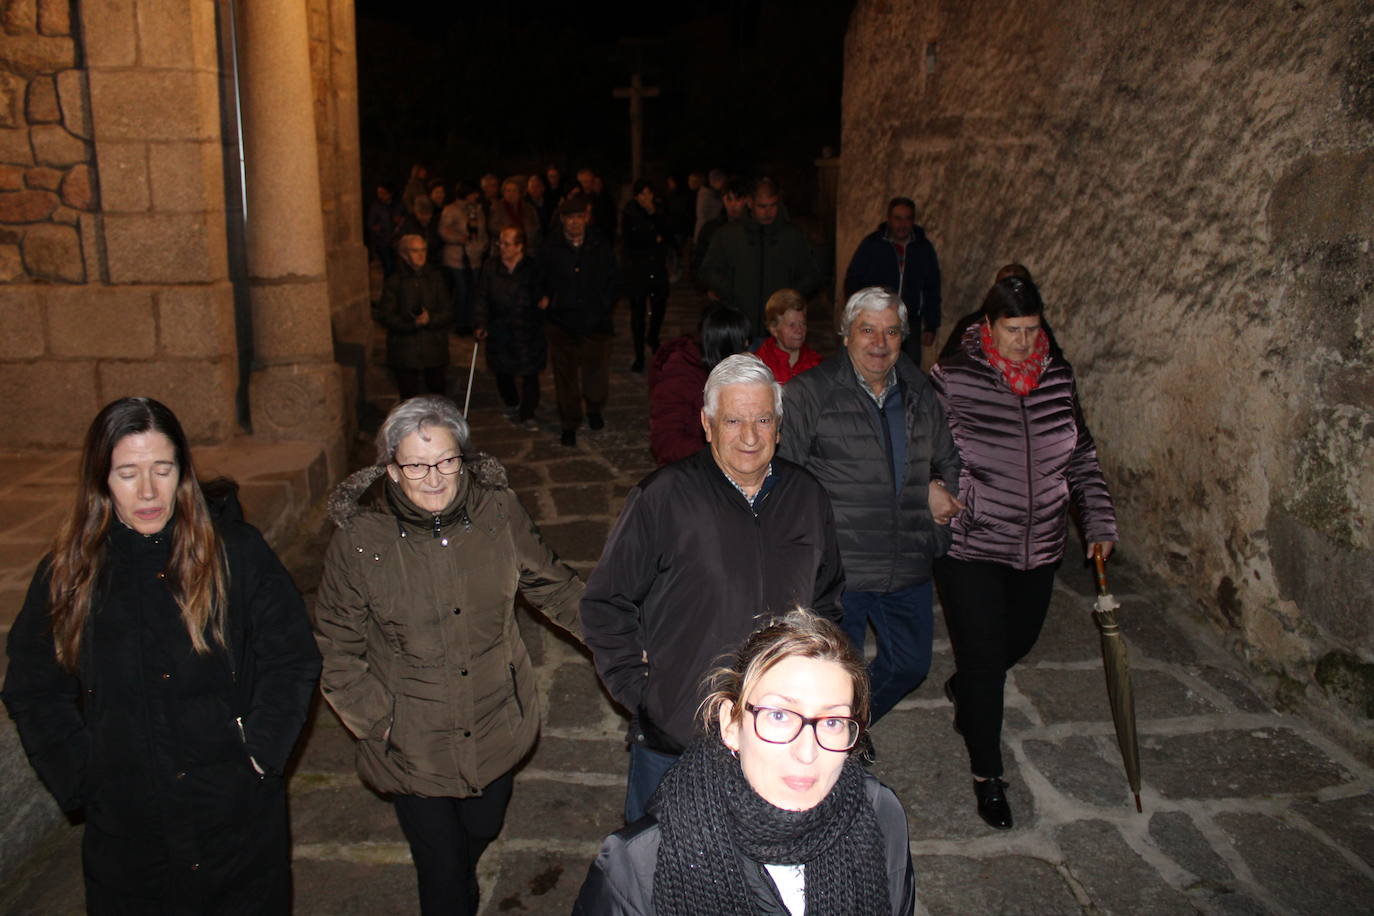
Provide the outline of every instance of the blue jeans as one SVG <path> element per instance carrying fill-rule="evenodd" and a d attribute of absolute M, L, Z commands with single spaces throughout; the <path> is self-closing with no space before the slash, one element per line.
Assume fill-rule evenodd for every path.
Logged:
<path fill-rule="evenodd" d="M 841 595 L 844 612 L 842 627 L 852 643 L 862 655 L 868 626 L 872 625 L 877 641 L 877 655 L 869 667 L 871 689 L 870 724 L 877 721 L 924 681 L 931 667 L 933 630 L 932 583 L 926 582 L 890 593 L 846 591 Z"/>
<path fill-rule="evenodd" d="M 624 814 L 626 825 L 632 824 L 646 814 L 649 800 L 667 772 L 679 760 L 678 756 L 655 751 L 633 742 L 630 746 L 630 758 Z"/>

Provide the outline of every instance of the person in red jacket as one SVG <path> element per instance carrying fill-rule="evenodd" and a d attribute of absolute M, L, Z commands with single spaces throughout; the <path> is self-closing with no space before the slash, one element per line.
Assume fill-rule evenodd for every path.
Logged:
<path fill-rule="evenodd" d="M 749 338 L 749 320 L 737 310 L 727 307 L 718 307 L 704 317 L 699 337 L 685 336 L 666 342 L 656 353 L 648 375 L 650 398 L 650 445 L 657 464 L 661 466 L 691 456 L 707 444 L 700 417 L 705 383 L 711 370 L 724 358 L 747 350 Z"/>
<path fill-rule="evenodd" d="M 806 302 L 796 290 L 784 288 L 773 293 L 765 304 L 765 321 L 770 334 L 757 349 L 756 353 L 772 371 L 779 384 L 785 384 L 793 377 L 820 364 L 823 360 L 820 354 L 805 344 L 807 329 Z"/>

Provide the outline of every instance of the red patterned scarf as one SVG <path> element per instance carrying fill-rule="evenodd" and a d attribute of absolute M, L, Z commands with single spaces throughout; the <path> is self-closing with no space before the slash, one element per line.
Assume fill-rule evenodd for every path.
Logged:
<path fill-rule="evenodd" d="M 982 348 L 991 365 L 1001 372 L 1008 385 L 1016 395 L 1023 397 L 1035 389 L 1044 370 L 1049 362 L 1049 338 L 1043 328 L 1038 331 L 1032 355 L 1024 361 L 1014 362 L 1003 356 L 994 346 L 989 324 L 985 321 L 980 324 Z"/>

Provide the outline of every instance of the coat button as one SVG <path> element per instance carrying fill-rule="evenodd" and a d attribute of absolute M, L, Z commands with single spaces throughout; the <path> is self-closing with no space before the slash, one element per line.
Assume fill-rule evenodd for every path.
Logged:
<path fill-rule="evenodd" d="M 461 608 L 455 606 L 452 610 L 453 615 L 461 615 Z"/>
<path fill-rule="evenodd" d="M 156 573 L 156 578 L 160 580 L 166 580 L 166 574 L 167 573 L 163 572 Z"/>
<path fill-rule="evenodd" d="M 466 677 L 468 675 L 468 671 L 466 668 L 462 668 L 461 670 L 460 668 L 460 676 Z"/>
<path fill-rule="evenodd" d="M 471 734 L 470 730 L 464 729 L 462 733 L 463 737 L 467 738 L 471 736 Z"/>
<path fill-rule="evenodd" d="M 200 863 L 194 863 L 190 866 L 190 870 L 194 871 L 198 871 L 200 867 Z"/>
<path fill-rule="evenodd" d="M 171 674 L 165 672 L 160 675 L 162 680 L 166 681 L 171 679 Z"/>
<path fill-rule="evenodd" d="M 175 773 L 175 777 L 178 781 L 184 779 L 186 775 L 185 771 L 179 771 Z"/>

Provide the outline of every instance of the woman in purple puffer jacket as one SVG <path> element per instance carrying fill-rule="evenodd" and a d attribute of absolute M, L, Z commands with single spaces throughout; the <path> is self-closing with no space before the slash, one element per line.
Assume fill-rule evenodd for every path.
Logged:
<path fill-rule="evenodd" d="M 959 495 L 964 507 L 952 521 L 953 542 L 946 557 L 937 561 L 935 573 L 956 663 L 956 672 L 945 684 L 945 694 L 955 706 L 955 728 L 963 735 L 970 759 L 979 815 L 994 828 L 1012 827 L 1000 749 L 1005 673 L 1034 646 L 1046 616 L 1056 571 L 1065 549 L 1069 500 L 1077 507 L 1090 554 L 1098 546 L 1107 557 L 1117 539 L 1115 514 L 1093 441 L 1082 416 L 1071 366 L 1055 352 L 1041 326 L 1042 300 L 1032 281 L 1011 277 L 996 282 L 983 303 L 984 320 L 967 329 L 958 352 L 939 361 L 931 376 L 962 460 Z"/>

